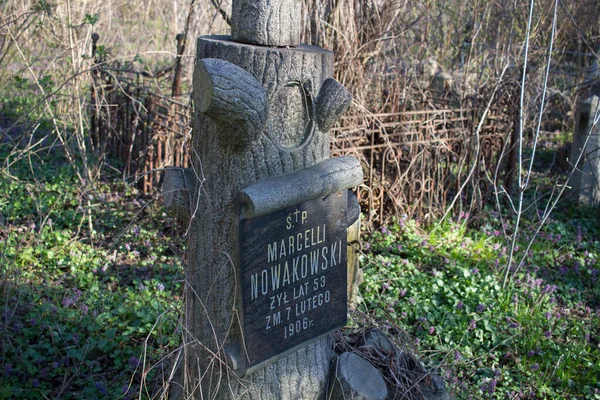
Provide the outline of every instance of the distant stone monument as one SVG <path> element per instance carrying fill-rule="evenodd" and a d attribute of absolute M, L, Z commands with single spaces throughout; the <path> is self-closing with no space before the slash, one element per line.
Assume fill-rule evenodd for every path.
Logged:
<path fill-rule="evenodd" d="M 333 77 L 333 54 L 321 48 L 300 44 L 301 0 L 232 0 L 232 36 L 207 36 L 198 38 L 197 61 L 193 77 L 194 119 L 192 169 L 171 169 L 165 175 L 163 190 L 164 200 L 189 227 L 186 278 L 185 343 L 179 388 L 187 396 L 208 399 L 314 399 L 325 397 L 333 353 L 328 334 L 345 325 L 347 316 L 347 229 L 358 217 L 355 205 L 349 203 L 348 189 L 362 183 L 362 168 L 354 157 L 329 158 L 330 146 L 328 131 L 351 103 L 351 95 Z"/>
<path fill-rule="evenodd" d="M 574 132 L 574 140 L 571 150 L 570 163 L 575 164 L 580 155 L 579 163 L 573 166 L 575 170 L 569 182 L 575 193 L 576 197 L 581 204 L 594 205 L 600 204 L 600 123 L 593 123 L 600 119 L 600 104 L 598 96 L 594 95 L 588 99 L 580 102 L 578 108 L 576 116 L 576 126 Z"/>
<path fill-rule="evenodd" d="M 585 80 L 589 83 L 590 87 L 590 91 L 592 95 L 600 96 L 600 68 L 599 64 L 598 59 L 595 59 L 593 64 L 588 73 Z"/>

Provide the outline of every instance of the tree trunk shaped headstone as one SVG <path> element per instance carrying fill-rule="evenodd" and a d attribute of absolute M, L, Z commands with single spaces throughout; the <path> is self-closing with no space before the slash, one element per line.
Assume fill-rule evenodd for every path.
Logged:
<path fill-rule="evenodd" d="M 334 54 L 321 48 L 299 44 L 300 0 L 233 0 L 232 36 L 205 36 L 198 39 L 196 64 L 193 80 L 194 104 L 193 167 L 190 171 L 172 170 L 166 174 L 163 189 L 166 203 L 177 209 L 183 220 L 189 222 L 186 282 L 185 338 L 183 380 L 186 392 L 196 398 L 311 399 L 325 396 L 332 351 L 327 334 L 346 322 L 346 231 L 347 189 L 362 183 L 362 170 L 357 160 L 351 157 L 329 158 L 329 130 L 351 102 L 351 96 L 332 76 Z"/>

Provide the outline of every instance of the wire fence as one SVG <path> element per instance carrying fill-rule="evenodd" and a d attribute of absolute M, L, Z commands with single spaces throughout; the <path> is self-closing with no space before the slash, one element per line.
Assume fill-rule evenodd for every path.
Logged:
<path fill-rule="evenodd" d="M 472 99 L 466 107 L 451 107 L 442 101 L 423 101 L 423 109 L 381 114 L 346 115 L 332 131 L 332 156 L 353 155 L 361 161 L 365 175 L 365 182 L 356 190 L 368 225 L 377 226 L 386 224 L 395 216 L 405 215 L 427 222 L 439 217 L 453 201 L 458 208 L 467 212 L 476 212 L 492 199 L 495 190 L 500 186 L 510 188 L 513 173 L 514 145 L 511 141 L 515 129 L 509 89 L 503 91 L 490 110 L 474 106 Z M 137 182 L 143 193 L 148 194 L 156 190 L 162 169 L 169 166 L 188 167 L 192 125 L 192 109 L 185 97 L 157 94 L 161 78 L 173 70 L 169 67 L 154 74 L 143 74 L 119 65 L 109 65 L 96 55 L 97 62 L 92 72 L 91 106 L 91 133 L 94 149 L 120 162 L 124 177 Z M 180 93 L 181 89 L 173 87 L 174 93 Z"/>
<path fill-rule="evenodd" d="M 364 184 L 357 189 L 357 195 L 368 225 L 378 226 L 386 224 L 395 216 L 406 215 L 426 222 L 441 216 L 457 195 L 457 207 L 468 212 L 477 212 L 491 199 L 495 189 L 500 183 L 511 179 L 512 169 L 509 163 L 511 120 L 508 116 L 497 110 L 490 110 L 478 131 L 482 116 L 482 110 L 475 108 L 408 111 L 399 113 L 372 115 L 357 115 L 344 117 L 338 127 L 334 128 L 334 139 L 332 143 L 332 155 L 353 155 L 361 161 L 365 175 Z"/>

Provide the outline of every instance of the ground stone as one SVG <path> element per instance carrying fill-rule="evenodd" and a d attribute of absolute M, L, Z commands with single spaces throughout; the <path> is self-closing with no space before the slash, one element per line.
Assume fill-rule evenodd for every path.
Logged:
<path fill-rule="evenodd" d="M 375 367 L 355 353 L 345 352 L 340 355 L 334 363 L 333 370 L 331 375 L 330 390 L 328 399 L 333 400 L 386 400 L 388 393 L 384 379 Z"/>
<path fill-rule="evenodd" d="M 425 400 L 451 400 L 452 398 L 448 392 L 443 378 L 437 375 L 431 375 L 421 382 L 421 392 Z"/>
<path fill-rule="evenodd" d="M 395 354 L 397 350 L 396 347 L 386 335 L 380 331 L 376 329 L 370 331 L 365 341 L 365 345 L 372 346 L 380 352 L 387 355 L 391 355 Z"/>

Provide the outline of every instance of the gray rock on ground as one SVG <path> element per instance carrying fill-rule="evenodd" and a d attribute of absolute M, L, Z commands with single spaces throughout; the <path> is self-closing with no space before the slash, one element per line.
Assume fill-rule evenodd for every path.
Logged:
<path fill-rule="evenodd" d="M 355 353 L 349 352 L 345 352 L 340 355 L 334 363 L 332 369 L 330 385 L 330 391 L 328 394 L 328 399 L 333 400 L 385 400 L 388 395 L 388 391 L 384 379 L 376 368 L 370 363 Z"/>

